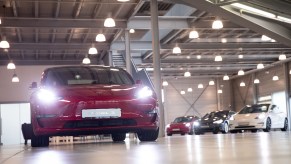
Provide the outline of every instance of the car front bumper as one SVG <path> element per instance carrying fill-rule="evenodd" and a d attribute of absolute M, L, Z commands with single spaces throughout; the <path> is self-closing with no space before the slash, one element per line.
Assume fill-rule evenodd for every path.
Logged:
<path fill-rule="evenodd" d="M 265 123 L 265 121 L 264 120 L 256 119 L 255 120 L 243 121 L 231 121 L 229 125 L 230 131 L 237 130 L 247 130 L 258 129 L 262 129 L 266 128 Z"/>

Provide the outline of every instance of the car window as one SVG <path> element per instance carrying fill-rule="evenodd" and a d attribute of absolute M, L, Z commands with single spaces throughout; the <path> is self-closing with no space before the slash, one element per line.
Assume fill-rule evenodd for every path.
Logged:
<path fill-rule="evenodd" d="M 190 122 L 192 121 L 192 117 L 179 117 L 177 118 L 172 122 L 177 123 Z"/>
<path fill-rule="evenodd" d="M 269 105 L 267 104 L 261 104 L 263 105 L 259 105 L 245 106 L 239 113 L 239 114 L 243 114 L 254 113 L 258 113 L 267 112 L 268 110 Z"/>

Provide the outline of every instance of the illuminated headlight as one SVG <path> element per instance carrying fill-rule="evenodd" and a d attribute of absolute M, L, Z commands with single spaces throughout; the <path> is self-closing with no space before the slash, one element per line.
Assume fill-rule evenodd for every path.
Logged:
<path fill-rule="evenodd" d="M 230 120 L 234 120 L 234 116 L 232 116 L 228 119 Z"/>
<path fill-rule="evenodd" d="M 47 102 L 51 102 L 58 99 L 57 98 L 56 96 L 52 91 L 44 89 L 40 89 L 38 93 L 37 94 L 38 99 L 40 99 L 42 101 Z"/>
<path fill-rule="evenodd" d="M 188 127 L 190 127 L 192 125 L 189 123 L 184 124 Z"/>
<path fill-rule="evenodd" d="M 221 119 L 213 122 L 216 124 L 220 124 L 224 121 Z"/>
<path fill-rule="evenodd" d="M 195 121 L 194 124 L 194 126 L 199 126 L 201 124 L 197 121 Z"/>
<path fill-rule="evenodd" d="M 149 97 L 153 95 L 153 91 L 148 87 L 144 86 L 146 87 L 144 87 L 140 90 L 139 91 L 137 96 L 139 97 L 137 98 L 144 98 Z"/>
<path fill-rule="evenodd" d="M 265 114 L 261 114 L 256 117 L 254 118 L 257 119 L 264 119 L 265 118 Z"/>
<path fill-rule="evenodd" d="M 166 127 L 166 128 L 170 128 L 170 124 L 169 123 Z"/>

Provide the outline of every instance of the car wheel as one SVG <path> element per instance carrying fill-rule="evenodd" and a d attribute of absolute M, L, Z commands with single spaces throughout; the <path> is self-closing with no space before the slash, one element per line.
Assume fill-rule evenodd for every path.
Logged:
<path fill-rule="evenodd" d="M 257 131 L 257 129 L 252 129 L 251 131 L 252 133 L 256 133 Z"/>
<path fill-rule="evenodd" d="M 181 135 L 185 135 L 185 133 L 181 133 Z"/>
<path fill-rule="evenodd" d="M 172 136 L 172 134 L 171 133 L 167 133 L 167 136 Z"/>
<path fill-rule="evenodd" d="M 285 117 L 284 126 L 281 130 L 282 131 L 287 131 L 288 129 L 288 119 L 286 118 Z"/>
<path fill-rule="evenodd" d="M 34 133 L 31 139 L 31 147 L 48 147 L 49 145 L 49 137 L 47 136 L 35 136 Z"/>
<path fill-rule="evenodd" d="M 195 134 L 194 133 L 194 128 L 192 128 L 188 134 L 191 135 Z"/>
<path fill-rule="evenodd" d="M 214 133 L 212 134 L 218 134 L 219 130 L 218 128 L 214 128 L 212 132 Z"/>
<path fill-rule="evenodd" d="M 226 121 L 223 125 L 223 128 L 222 133 L 225 134 L 229 132 L 229 127 L 227 122 Z"/>
<path fill-rule="evenodd" d="M 267 118 L 266 123 L 266 128 L 262 130 L 265 132 L 269 132 L 271 129 L 271 119 L 269 118 Z"/>
<path fill-rule="evenodd" d="M 126 133 L 113 133 L 111 136 L 113 141 L 116 142 L 120 142 L 124 141 L 126 137 Z"/>
<path fill-rule="evenodd" d="M 158 138 L 159 130 L 159 129 L 155 130 L 143 130 L 137 133 L 138 137 L 140 141 L 154 141 Z"/>

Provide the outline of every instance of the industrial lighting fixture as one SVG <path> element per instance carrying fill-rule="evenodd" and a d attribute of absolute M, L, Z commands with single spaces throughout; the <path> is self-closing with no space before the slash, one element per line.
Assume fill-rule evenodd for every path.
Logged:
<path fill-rule="evenodd" d="M 187 70 L 184 74 L 184 77 L 190 77 L 191 75 L 192 74 L 188 71 Z"/>
<path fill-rule="evenodd" d="M 223 94 L 222 90 L 223 89 L 218 89 L 217 93 L 221 94 L 222 92 Z"/>
<path fill-rule="evenodd" d="M 215 85 L 215 84 L 214 80 L 210 80 L 209 83 L 209 85 Z"/>
<path fill-rule="evenodd" d="M 2 40 L 0 43 L 0 48 L 6 49 L 11 47 L 10 46 L 10 45 L 8 41 L 7 42 L 5 35 L 4 37 L 3 35 Z"/>
<path fill-rule="evenodd" d="M 189 34 L 189 38 L 194 39 L 199 38 L 199 34 L 196 30 L 192 30 Z"/>
<path fill-rule="evenodd" d="M 291 74 L 291 70 L 289 70 L 289 74 Z"/>
<path fill-rule="evenodd" d="M 223 28 L 223 24 L 221 20 L 217 19 L 213 21 L 215 22 L 212 23 L 212 29 L 222 29 Z"/>
<path fill-rule="evenodd" d="M 264 67 L 265 66 L 261 63 L 260 62 L 257 66 L 257 69 L 263 69 Z"/>
<path fill-rule="evenodd" d="M 240 76 L 245 74 L 243 70 L 242 69 L 238 71 L 238 75 Z"/>
<path fill-rule="evenodd" d="M 113 18 L 109 17 L 105 19 L 104 24 L 105 27 L 115 27 L 115 22 Z"/>
<path fill-rule="evenodd" d="M 280 78 L 276 75 L 275 74 L 272 78 L 273 81 L 278 81 L 279 79 Z"/>
<path fill-rule="evenodd" d="M 259 84 L 260 82 L 260 81 L 257 77 L 254 81 L 254 84 Z"/>
<path fill-rule="evenodd" d="M 242 81 L 240 84 L 240 87 L 244 87 L 245 85 L 246 84 Z"/>
<path fill-rule="evenodd" d="M 15 82 L 13 83 L 18 82 L 20 81 L 16 73 L 14 73 L 12 77 L 12 82 Z"/>
<path fill-rule="evenodd" d="M 192 92 L 193 90 L 191 87 L 187 89 L 188 92 Z"/>
<path fill-rule="evenodd" d="M 172 49 L 173 54 L 181 54 L 181 50 L 179 46 L 177 44 L 173 49 L 173 51 Z"/>
<path fill-rule="evenodd" d="M 213 61 L 222 61 L 222 56 L 221 55 L 217 55 L 216 57 L 215 55 L 215 60 Z"/>
<path fill-rule="evenodd" d="M 92 47 L 89 49 L 88 54 L 94 55 L 98 53 L 97 49 L 94 47 L 94 45 L 92 45 Z"/>
<path fill-rule="evenodd" d="M 183 96 L 185 93 L 185 91 L 183 90 L 180 92 Z"/>
<path fill-rule="evenodd" d="M 203 88 L 203 84 L 198 84 L 198 88 L 200 89 Z"/>
<path fill-rule="evenodd" d="M 127 2 L 131 0 L 118 0 L 116 1 L 123 2 Z"/>
<path fill-rule="evenodd" d="M 201 55 L 197 55 L 197 59 L 201 59 Z"/>
<path fill-rule="evenodd" d="M 241 59 L 243 58 L 243 55 L 238 55 L 238 58 Z"/>
<path fill-rule="evenodd" d="M 265 35 L 262 35 L 261 40 L 264 41 L 271 41 L 273 39 Z"/>
<path fill-rule="evenodd" d="M 95 40 L 98 42 L 102 42 L 106 41 L 105 35 L 101 33 L 99 34 L 97 34 Z"/>
<path fill-rule="evenodd" d="M 163 81 L 162 85 L 164 86 L 168 86 L 168 82 L 167 81 Z"/>
<path fill-rule="evenodd" d="M 227 39 L 226 38 L 222 38 L 221 41 L 223 43 L 227 43 Z"/>
<path fill-rule="evenodd" d="M 7 66 L 7 69 L 16 69 L 16 68 L 15 64 L 11 61 L 10 61 Z"/>
<path fill-rule="evenodd" d="M 228 75 L 224 75 L 223 78 L 223 80 L 229 80 L 229 76 Z"/>
<path fill-rule="evenodd" d="M 284 54 L 280 54 L 279 56 L 279 60 L 286 60 L 286 55 Z"/>
<path fill-rule="evenodd" d="M 135 33 L 135 30 L 134 29 L 130 29 L 129 32 L 130 33 Z"/>
<path fill-rule="evenodd" d="M 275 18 L 276 16 L 276 15 L 269 12 L 264 11 L 256 8 L 252 7 L 239 3 L 235 3 L 231 4 L 231 5 L 241 9 L 245 9 L 243 10 L 245 11 L 259 15 L 264 16 L 270 18 Z"/>
<path fill-rule="evenodd" d="M 82 62 L 84 64 L 90 64 L 91 62 L 87 55 L 86 55 Z"/>

